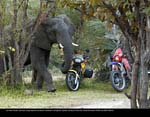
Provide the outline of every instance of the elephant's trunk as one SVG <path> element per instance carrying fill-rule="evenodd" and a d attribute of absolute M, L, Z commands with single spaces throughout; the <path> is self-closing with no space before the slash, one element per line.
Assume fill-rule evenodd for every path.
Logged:
<path fill-rule="evenodd" d="M 56 27 L 57 29 L 56 37 L 57 35 L 56 39 L 57 37 L 57 42 L 58 42 L 60 47 L 63 48 L 64 54 L 64 62 L 61 68 L 62 73 L 67 73 L 70 68 L 72 60 L 72 35 L 70 35 L 68 27 L 63 21 L 60 21 Z"/>
<path fill-rule="evenodd" d="M 72 60 L 72 45 L 70 44 L 63 47 L 65 48 L 63 48 L 64 54 L 64 62 L 61 68 L 62 73 L 67 73 L 70 68 Z"/>

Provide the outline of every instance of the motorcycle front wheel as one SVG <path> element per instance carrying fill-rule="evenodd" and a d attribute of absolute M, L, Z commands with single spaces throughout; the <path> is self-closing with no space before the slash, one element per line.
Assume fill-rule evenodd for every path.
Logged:
<path fill-rule="evenodd" d="M 67 88 L 71 91 L 77 91 L 79 89 L 80 83 L 80 79 L 78 78 L 76 73 L 72 72 L 68 72 L 66 76 L 66 80 Z"/>
<path fill-rule="evenodd" d="M 126 88 L 126 81 L 124 77 L 121 77 L 121 73 L 118 71 L 112 71 L 110 75 L 110 78 L 112 86 L 116 91 L 121 92 Z"/>

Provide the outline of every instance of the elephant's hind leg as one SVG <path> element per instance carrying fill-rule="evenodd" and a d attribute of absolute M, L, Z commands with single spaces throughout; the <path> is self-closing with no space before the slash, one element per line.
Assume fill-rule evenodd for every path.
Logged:
<path fill-rule="evenodd" d="M 32 78 L 31 82 L 33 85 L 36 81 L 37 77 L 37 71 L 34 69 L 33 68 L 32 74 Z"/>

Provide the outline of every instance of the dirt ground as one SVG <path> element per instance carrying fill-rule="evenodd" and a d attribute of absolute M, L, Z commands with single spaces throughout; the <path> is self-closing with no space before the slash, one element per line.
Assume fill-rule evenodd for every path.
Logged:
<path fill-rule="evenodd" d="M 104 91 L 104 92 L 97 90 L 95 90 L 91 88 L 91 90 L 82 90 L 82 89 L 76 92 L 72 92 L 67 90 L 65 91 L 60 91 L 59 89 L 55 92 L 57 93 L 47 93 L 44 91 L 39 92 L 33 91 L 33 95 L 20 97 L 15 97 L 7 96 L 0 95 L 0 109 L 18 109 L 22 108 L 37 109 L 65 109 L 63 108 L 72 109 L 130 109 L 130 100 L 122 93 L 117 93 Z M 29 81 L 30 83 L 31 79 L 26 79 L 28 83 Z"/>
<path fill-rule="evenodd" d="M 100 93 L 97 91 L 88 91 L 84 92 L 79 90 L 78 92 L 69 92 L 71 91 L 59 92 L 59 91 L 53 94 L 45 93 L 45 91 L 39 92 L 39 94 L 35 94 L 36 95 L 35 97 L 33 93 L 33 96 L 18 97 L 0 96 L 0 108 L 7 109 L 15 108 L 17 109 L 22 108 L 43 109 L 65 109 L 63 108 L 72 109 L 130 109 L 130 101 L 122 93 L 118 94 L 109 93 L 105 92 L 104 93 Z"/>
<path fill-rule="evenodd" d="M 73 101 L 68 100 L 64 100 L 64 102 L 60 102 L 61 103 L 63 103 L 63 105 L 59 104 L 59 103 L 58 101 L 55 105 L 50 103 L 50 100 L 46 99 L 42 99 L 45 101 L 43 101 L 39 99 L 38 98 L 36 102 L 35 100 L 33 101 L 32 99 L 28 100 L 12 99 L 3 99 L 3 103 L 4 101 L 5 103 L 6 104 L 0 107 L 2 109 L 13 109 L 11 108 L 20 109 L 25 108 L 40 109 L 38 108 L 43 109 L 65 109 L 63 108 L 72 109 L 130 109 L 130 104 L 128 99 L 119 99 L 119 100 L 114 98 L 114 99 L 105 100 L 103 99 L 96 100 L 92 101 L 90 100 L 86 100 L 82 101 L 79 103 L 78 104 L 73 102 Z M 2 99 L 2 98 L 0 99 L 1 101 Z M 10 104 L 7 104 L 8 103 Z M 69 104 L 66 104 L 67 103 Z"/>
<path fill-rule="evenodd" d="M 98 100 L 93 103 L 85 104 L 78 106 L 72 108 L 80 108 L 84 109 L 85 108 L 89 108 L 94 109 L 92 108 L 101 109 L 130 109 L 130 103 L 128 99 L 121 99 L 123 100 L 119 99 L 120 100 L 116 99 L 112 99 L 114 100 L 108 99 L 110 100 Z"/>

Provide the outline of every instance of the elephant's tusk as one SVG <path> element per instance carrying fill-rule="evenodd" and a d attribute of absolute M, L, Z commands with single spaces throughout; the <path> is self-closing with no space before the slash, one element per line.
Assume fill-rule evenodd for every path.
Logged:
<path fill-rule="evenodd" d="M 72 42 L 72 45 L 75 46 L 79 46 L 79 45 Z"/>
<path fill-rule="evenodd" d="M 59 45 L 62 50 L 64 47 L 60 42 Z"/>

